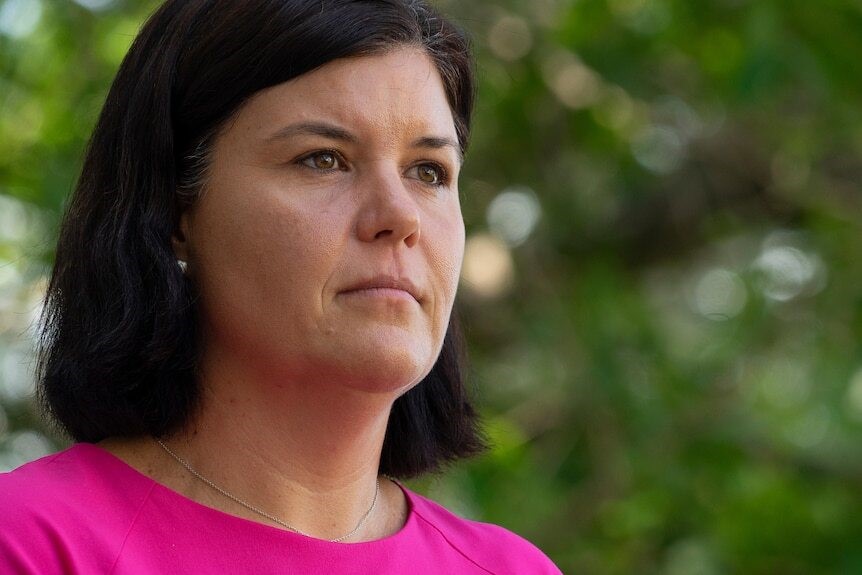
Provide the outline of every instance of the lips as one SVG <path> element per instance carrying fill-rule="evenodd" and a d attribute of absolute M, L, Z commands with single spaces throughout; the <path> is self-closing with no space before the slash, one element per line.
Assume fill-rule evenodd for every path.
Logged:
<path fill-rule="evenodd" d="M 403 291 L 409 293 L 418 303 L 422 301 L 421 294 L 417 287 L 408 278 L 398 278 L 391 276 L 383 275 L 379 275 L 358 282 L 340 292 L 345 293 L 356 292 L 364 290 L 381 289 L 394 289 Z"/>

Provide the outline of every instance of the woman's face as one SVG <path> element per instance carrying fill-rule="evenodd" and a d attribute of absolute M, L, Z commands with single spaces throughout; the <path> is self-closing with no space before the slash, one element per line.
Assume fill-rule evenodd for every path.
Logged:
<path fill-rule="evenodd" d="M 206 187 L 194 208 L 184 215 L 175 248 L 200 288 L 206 350 L 227 356 L 273 379 L 316 384 L 337 383 L 372 391 L 404 391 L 427 374 L 439 354 L 455 296 L 464 247 L 464 232 L 457 187 L 460 159 L 454 122 L 439 74 L 429 57 L 418 49 L 405 47 L 380 55 L 339 60 L 255 95 L 216 139 Z"/>

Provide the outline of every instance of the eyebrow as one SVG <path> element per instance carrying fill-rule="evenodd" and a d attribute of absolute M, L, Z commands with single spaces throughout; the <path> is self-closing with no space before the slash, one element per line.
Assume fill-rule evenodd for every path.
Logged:
<path fill-rule="evenodd" d="M 463 153 L 459 144 L 454 140 L 448 137 L 431 136 L 419 137 L 411 143 L 411 146 L 415 148 L 441 149 L 449 147 L 453 149 L 456 153 L 459 163 L 462 164 L 464 160 Z"/>
<path fill-rule="evenodd" d="M 266 138 L 268 142 L 290 138 L 299 135 L 315 135 L 335 140 L 339 140 L 354 143 L 357 141 L 357 137 L 348 131 L 338 126 L 332 124 L 321 122 L 300 122 L 281 128 Z"/>
<path fill-rule="evenodd" d="M 358 141 L 357 136 L 345 129 L 336 125 L 324 122 L 300 122 L 280 128 L 265 139 L 268 143 L 291 138 L 300 135 L 315 135 L 329 139 L 353 143 Z M 459 163 L 463 164 L 463 154 L 460 146 L 457 141 L 445 136 L 423 136 L 411 141 L 411 147 L 416 148 L 438 149 L 451 148 L 456 152 Z"/>

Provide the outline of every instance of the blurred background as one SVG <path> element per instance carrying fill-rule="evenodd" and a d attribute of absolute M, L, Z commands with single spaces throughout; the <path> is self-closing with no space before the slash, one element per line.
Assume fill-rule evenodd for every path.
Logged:
<path fill-rule="evenodd" d="M 536 542 L 567 574 L 862 574 L 862 241 L 862 67 L 862 4 L 857 0 L 530 0 L 437 2 L 473 34 L 481 84 L 473 141 L 460 185 L 468 236 L 459 306 L 472 350 L 471 378 L 495 448 L 487 456 L 410 485 L 469 517 L 501 524 Z M 60 215 L 80 169 L 85 144 L 117 66 L 154 2 L 123 0 L 0 0 L 0 472 L 66 445 L 40 419 L 33 401 L 33 338 Z"/>

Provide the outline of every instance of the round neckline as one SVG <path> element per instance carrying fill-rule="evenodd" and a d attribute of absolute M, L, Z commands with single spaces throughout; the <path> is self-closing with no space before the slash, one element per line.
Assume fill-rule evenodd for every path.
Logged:
<path fill-rule="evenodd" d="M 343 549 L 358 548 L 362 546 L 384 546 L 394 544 L 414 530 L 417 522 L 415 507 L 415 501 L 409 490 L 397 480 L 391 479 L 393 483 L 399 487 L 404 495 L 408 505 L 407 519 L 398 531 L 379 539 L 356 542 L 335 542 L 299 533 L 286 529 L 238 516 L 198 502 L 161 483 L 137 469 L 122 459 L 96 444 L 81 442 L 72 447 L 92 447 L 93 451 L 102 455 L 115 465 L 149 483 L 163 495 L 194 509 L 199 513 L 209 514 L 221 521 L 235 522 L 239 525 L 243 525 L 245 529 L 259 529 L 271 536 L 291 538 L 309 545 L 321 545 Z"/>

